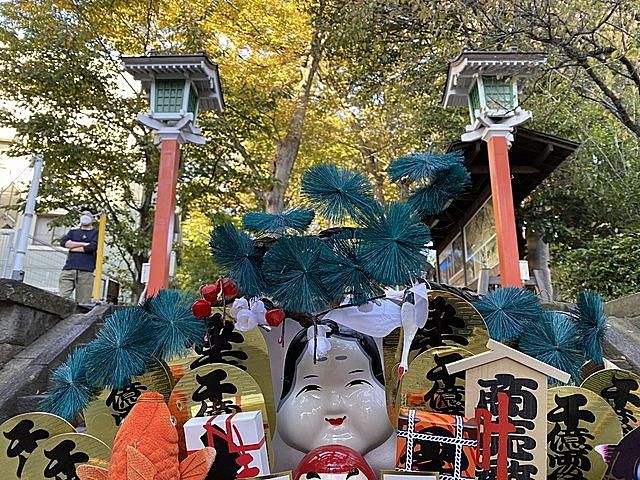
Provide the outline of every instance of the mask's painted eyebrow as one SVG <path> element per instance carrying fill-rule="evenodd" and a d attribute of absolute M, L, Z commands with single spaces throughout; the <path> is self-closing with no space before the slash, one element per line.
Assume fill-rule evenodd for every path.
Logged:
<path fill-rule="evenodd" d="M 304 379 L 313 378 L 317 378 L 318 376 L 319 375 L 311 374 L 309 375 L 307 375 L 302 378 Z"/>
<path fill-rule="evenodd" d="M 349 372 L 348 373 L 348 374 L 361 373 L 362 373 L 365 371 L 361 369 L 357 369 Z"/>

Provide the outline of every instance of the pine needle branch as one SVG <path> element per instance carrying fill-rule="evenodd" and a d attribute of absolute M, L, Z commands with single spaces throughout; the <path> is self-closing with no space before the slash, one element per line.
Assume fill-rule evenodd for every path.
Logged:
<path fill-rule="evenodd" d="M 255 248 L 252 239 L 245 233 L 239 230 L 231 223 L 225 223 L 214 228 L 210 242 L 210 246 L 215 262 L 227 271 L 227 276 L 236 282 L 241 289 L 242 293 L 250 297 L 259 295 L 264 291 L 265 285 L 261 269 L 262 257 Z"/>

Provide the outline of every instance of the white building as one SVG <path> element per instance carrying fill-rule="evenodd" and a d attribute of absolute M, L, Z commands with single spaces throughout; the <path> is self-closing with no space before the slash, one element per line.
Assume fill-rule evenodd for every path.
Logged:
<path fill-rule="evenodd" d="M 30 157 L 10 157 L 5 154 L 12 142 L 15 134 L 14 129 L 0 128 L 0 276 L 8 279 L 11 275 L 15 245 L 15 241 L 22 223 L 22 216 L 16 207 L 20 199 L 28 190 L 33 174 Z M 58 277 L 66 260 L 67 250 L 59 245 L 59 241 L 70 227 L 52 225 L 54 220 L 67 213 L 63 210 L 40 212 L 36 205 L 36 212 L 30 228 L 28 249 L 24 267 L 24 282 L 54 293 L 58 293 Z M 117 282 L 104 273 L 103 276 L 102 300 L 106 298 L 108 289 L 112 294 Z"/>

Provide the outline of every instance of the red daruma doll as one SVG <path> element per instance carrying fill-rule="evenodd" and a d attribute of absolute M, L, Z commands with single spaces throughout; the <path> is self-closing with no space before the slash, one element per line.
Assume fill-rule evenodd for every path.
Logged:
<path fill-rule="evenodd" d="M 361 454 L 350 448 L 340 445 L 326 445 L 317 448 L 305 455 L 297 467 L 294 476 L 294 480 L 309 480 L 313 479 L 328 480 L 376 480 L 376 476 L 371 468 L 366 462 Z"/>

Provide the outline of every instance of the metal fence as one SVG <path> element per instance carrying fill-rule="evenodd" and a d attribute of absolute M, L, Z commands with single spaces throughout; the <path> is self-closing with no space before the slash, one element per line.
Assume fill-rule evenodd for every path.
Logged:
<path fill-rule="evenodd" d="M 59 246 L 44 242 L 36 238 L 30 237 L 30 244 L 26 254 L 24 268 L 24 283 L 58 294 L 59 292 L 58 280 L 67 256 L 67 250 Z M 10 278 L 15 252 L 15 238 L 16 234 L 15 230 L 0 229 L 0 256 L 2 269 L 1 274 L 2 278 Z M 106 293 L 109 288 L 109 284 L 115 281 L 106 275 L 102 275 L 101 299 L 106 299 Z"/>

